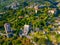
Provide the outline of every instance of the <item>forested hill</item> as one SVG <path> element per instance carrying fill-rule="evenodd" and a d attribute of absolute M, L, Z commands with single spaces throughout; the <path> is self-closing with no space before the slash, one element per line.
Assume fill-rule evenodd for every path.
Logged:
<path fill-rule="evenodd" d="M 60 0 L 0 0 L 0 45 L 60 45 L 60 1 L 59 3 Z"/>

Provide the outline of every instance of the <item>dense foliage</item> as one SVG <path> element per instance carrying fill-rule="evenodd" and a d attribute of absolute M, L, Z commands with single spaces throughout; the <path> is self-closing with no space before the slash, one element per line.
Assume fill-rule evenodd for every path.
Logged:
<path fill-rule="evenodd" d="M 17 35 L 11 38 L 7 38 L 4 36 L 0 36 L 0 45 L 35 45 L 31 42 L 29 41 L 32 40 L 38 44 L 39 45 L 53 45 L 54 44 L 55 45 L 59 43 L 60 43 L 60 35 L 59 37 L 60 34 L 55 33 L 56 30 L 55 29 L 53 30 L 52 31 L 53 25 L 55 22 L 54 22 L 56 18 L 57 17 L 59 17 L 60 16 L 59 12 L 60 14 L 59 10 L 60 11 L 58 7 L 56 7 L 56 8 L 59 13 L 58 12 L 57 16 L 55 14 L 48 14 L 48 11 L 53 8 L 49 7 L 50 6 L 55 6 L 49 2 L 46 0 L 47 1 L 42 0 L 38 1 L 40 0 L 35 1 L 37 0 L 32 0 L 34 1 L 30 0 L 31 1 L 25 0 L 27 1 L 21 0 L 23 1 L 18 0 L 19 4 L 20 4 L 19 9 L 15 10 L 11 9 L 5 10 L 4 7 L 12 3 L 14 0 L 12 1 L 8 0 L 10 1 L 6 0 L 8 1 L 3 2 L 5 1 L 1 2 L 3 4 L 0 4 L 0 12 L 1 12 L 4 14 L 0 14 L 0 29 L 1 31 L 0 32 L 5 33 L 4 27 L 4 23 L 8 23 L 7 22 L 11 24 L 11 26 L 12 30 L 16 31 L 13 33 Z M 32 36 L 31 32 L 29 35 L 33 37 L 32 39 L 29 39 L 25 37 L 21 38 L 21 36 L 20 38 L 18 34 L 21 28 L 24 28 L 22 27 L 26 24 L 30 25 L 31 22 L 34 33 Z M 42 8 L 39 9 L 37 13 L 35 13 L 35 9 L 33 8 L 27 8 L 27 6 L 34 5 L 32 4 L 36 3 L 36 5 L 46 5 L 46 7 Z M 39 31 L 35 31 L 35 28 L 39 28 Z M 4 11 L 5 13 L 3 13 Z M 9 3 L 6 3 L 7 2 Z"/>

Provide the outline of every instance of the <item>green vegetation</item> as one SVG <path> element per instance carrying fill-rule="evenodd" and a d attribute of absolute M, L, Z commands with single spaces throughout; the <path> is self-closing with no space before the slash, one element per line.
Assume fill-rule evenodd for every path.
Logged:
<path fill-rule="evenodd" d="M 57 17 L 58 18 L 60 15 L 60 13 L 57 14 L 57 16 L 56 18 L 56 14 L 49 14 L 48 11 L 54 8 L 48 7 L 50 6 L 55 6 L 53 5 L 47 1 L 44 1 L 44 4 L 43 1 L 44 0 L 39 0 L 42 2 L 39 2 L 34 5 L 34 2 L 36 2 L 36 0 L 34 0 L 31 2 L 27 0 L 25 3 L 24 0 L 22 0 L 20 3 L 20 0 L 18 0 L 20 5 L 19 4 L 19 9 L 16 10 L 10 9 L 5 10 L 4 7 L 12 3 L 14 1 L 10 0 L 12 1 L 8 0 L 10 1 L 7 0 L 5 3 L 3 0 L 2 5 L 0 3 L 0 12 L 1 12 L 4 14 L 0 14 L 0 29 L 1 31 L 0 32 L 4 32 L 3 33 L 5 32 L 4 27 L 4 23 L 8 23 L 7 22 L 11 24 L 11 27 L 13 31 L 16 31 L 13 33 L 17 35 L 12 37 L 13 38 L 8 38 L 4 36 L 0 36 L 0 45 L 35 45 L 31 42 L 30 41 L 32 40 L 38 44 L 39 45 L 53 45 L 54 44 L 55 45 L 59 43 L 60 43 L 60 35 L 59 37 L 60 34 L 55 32 L 57 32 L 57 29 L 59 32 L 60 30 L 58 30 L 58 27 L 55 31 L 56 26 L 54 26 L 54 24 Z M 32 39 L 27 39 L 29 38 L 23 37 L 22 38 L 18 36 L 20 35 L 18 34 L 21 28 L 23 28 L 24 25 L 27 24 L 29 25 L 31 22 L 34 33 L 32 36 L 31 32 L 29 35 L 33 37 Z M 32 7 L 32 5 L 36 6 L 37 5 L 41 6 L 39 5 L 45 5 L 45 7 L 43 8 L 39 8 L 37 13 L 35 13 L 35 9 L 33 8 L 27 8 L 31 5 Z M 35 28 L 39 28 L 39 31 L 35 31 Z M 55 8 L 58 10 L 56 11 L 60 11 L 59 8 Z M 9 3 L 6 3 L 7 2 Z M 6 13 L 3 13 L 4 12 Z"/>

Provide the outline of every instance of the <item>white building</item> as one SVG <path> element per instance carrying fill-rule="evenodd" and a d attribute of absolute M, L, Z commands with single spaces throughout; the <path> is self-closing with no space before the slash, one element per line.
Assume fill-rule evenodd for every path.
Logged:
<path fill-rule="evenodd" d="M 35 12 L 36 14 L 38 11 L 38 6 L 34 6 Z"/>
<path fill-rule="evenodd" d="M 24 25 L 24 32 L 23 30 L 24 35 L 27 35 L 29 31 L 29 27 L 31 26 L 28 25 Z"/>
<path fill-rule="evenodd" d="M 53 14 L 51 15 L 56 14 L 56 9 L 55 8 L 50 10 L 49 9 L 48 14 Z"/>

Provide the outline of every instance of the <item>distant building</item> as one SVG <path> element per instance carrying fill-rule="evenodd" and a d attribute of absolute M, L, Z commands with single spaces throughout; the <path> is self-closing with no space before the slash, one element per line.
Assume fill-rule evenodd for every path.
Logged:
<path fill-rule="evenodd" d="M 28 25 L 24 25 L 24 32 L 23 30 L 24 35 L 27 35 L 30 29 L 29 30 L 30 26 Z"/>
<path fill-rule="evenodd" d="M 35 12 L 36 14 L 38 10 L 38 5 L 36 6 L 34 6 Z"/>
<path fill-rule="evenodd" d="M 11 9 L 18 9 L 19 5 L 19 3 L 17 2 L 15 2 L 11 4 Z"/>
<path fill-rule="evenodd" d="M 5 6 L 4 10 L 5 9 L 14 9 L 15 10 L 19 8 L 19 3 L 17 2 L 13 2 L 12 4 Z"/>
<path fill-rule="evenodd" d="M 57 10 L 55 8 L 48 11 L 49 16 L 51 13 L 53 15 L 54 13 L 55 15 Z"/>
<path fill-rule="evenodd" d="M 5 23 L 4 26 L 5 30 L 7 35 L 5 35 L 9 38 L 12 34 L 13 35 L 11 31 L 11 28 L 9 23 Z M 10 34 L 11 34 L 11 35 L 10 36 Z"/>
<path fill-rule="evenodd" d="M 32 30 L 31 23 L 30 25 L 26 25 L 25 23 L 24 27 L 24 31 L 21 27 L 19 34 L 20 37 L 24 36 L 28 36 L 28 35 Z"/>
<path fill-rule="evenodd" d="M 11 28 L 9 23 L 5 23 L 4 26 L 6 33 L 11 32 Z"/>
<path fill-rule="evenodd" d="M 12 9 L 18 9 L 18 4 L 17 3 L 13 3 L 11 6 Z"/>

